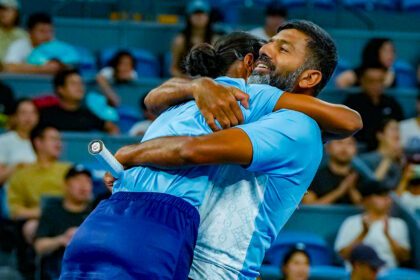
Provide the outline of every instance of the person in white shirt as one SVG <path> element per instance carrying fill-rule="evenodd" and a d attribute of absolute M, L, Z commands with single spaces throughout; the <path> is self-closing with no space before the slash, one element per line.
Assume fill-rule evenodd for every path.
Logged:
<path fill-rule="evenodd" d="M 362 194 L 363 198 L 362 202 L 365 209 L 364 213 L 348 217 L 341 226 L 338 233 L 335 244 L 335 249 L 343 259 L 348 260 L 354 247 L 362 243 L 371 246 L 385 263 L 385 268 L 394 268 L 409 260 L 410 256 L 410 246 L 407 225 L 402 219 L 388 216 L 392 205 L 392 201 L 387 188 L 377 181 L 373 181 L 366 184 L 362 190 Z"/>
<path fill-rule="evenodd" d="M 248 31 L 253 35 L 264 40 L 268 41 L 277 33 L 277 29 L 287 20 L 287 10 L 283 7 L 278 4 L 274 3 L 267 6 L 265 16 L 266 14 L 265 21 L 265 25 Z"/>
<path fill-rule="evenodd" d="M 402 204 L 411 211 L 415 211 L 420 208 L 420 165 L 411 163 L 406 166 L 404 170 L 402 178 L 396 192 L 400 197 Z"/>
<path fill-rule="evenodd" d="M 36 157 L 29 139 L 31 130 L 35 127 L 38 122 L 38 112 L 33 102 L 29 99 L 19 99 L 16 103 L 11 119 L 11 126 L 12 130 L 0 136 L 0 185 L 4 183 L 18 167 L 24 166 L 24 165 L 35 161 Z"/>
<path fill-rule="evenodd" d="M 27 23 L 27 27 L 29 36 L 15 41 L 9 47 L 4 58 L 4 71 L 11 73 L 41 74 L 52 74 L 58 71 L 63 66 L 57 61 L 51 61 L 41 66 L 31 65 L 26 62 L 26 60 L 33 50 L 36 47 L 42 44 L 53 40 L 54 35 L 54 31 L 51 17 L 47 14 L 43 13 L 35 13 L 30 16 Z"/>
<path fill-rule="evenodd" d="M 417 117 L 411 118 L 400 122 L 400 128 L 401 142 L 405 150 L 420 150 L 420 93 L 417 97 L 416 105 Z"/>

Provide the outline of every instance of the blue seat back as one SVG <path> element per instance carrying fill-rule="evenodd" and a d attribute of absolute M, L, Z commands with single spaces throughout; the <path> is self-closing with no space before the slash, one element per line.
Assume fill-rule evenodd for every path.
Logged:
<path fill-rule="evenodd" d="M 394 64 L 393 67 L 395 72 L 396 78 L 397 87 L 408 88 L 415 88 L 417 83 L 416 78 L 416 74 L 415 70 L 410 64 L 406 62 L 401 60 L 397 60 Z"/>
<path fill-rule="evenodd" d="M 396 269 L 391 269 L 385 272 L 378 277 L 378 280 L 419 280 L 420 278 L 420 272 L 416 270 L 409 269 L 403 268 L 394 268 Z"/>

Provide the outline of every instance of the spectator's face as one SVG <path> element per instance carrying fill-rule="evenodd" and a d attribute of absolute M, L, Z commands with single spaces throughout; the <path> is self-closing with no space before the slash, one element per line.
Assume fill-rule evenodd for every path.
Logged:
<path fill-rule="evenodd" d="M 44 133 L 41 138 L 36 139 L 37 141 L 37 145 L 36 143 L 38 153 L 42 153 L 46 156 L 52 158 L 58 159 L 59 158 L 61 153 L 62 145 L 61 139 L 59 131 L 53 128 L 47 128 L 44 132 Z"/>
<path fill-rule="evenodd" d="M 134 69 L 133 61 L 131 57 L 126 55 L 120 58 L 117 67 L 117 71 L 118 79 L 123 80 L 131 80 L 131 74 Z"/>
<path fill-rule="evenodd" d="M 75 102 L 79 102 L 83 100 L 85 92 L 84 84 L 80 75 L 78 74 L 72 74 L 68 76 L 67 77 L 63 86 L 59 88 L 60 97 L 65 100 L 68 101 Z"/>
<path fill-rule="evenodd" d="M 16 125 L 17 129 L 20 129 L 26 131 L 30 131 L 35 127 L 38 122 L 38 112 L 35 106 L 32 102 L 22 102 L 19 106 L 16 112 L 15 118 L 16 120 Z"/>
<path fill-rule="evenodd" d="M 53 27 L 51 24 L 43 23 L 37 23 L 29 32 L 30 37 L 32 42 L 34 46 L 37 46 L 43 43 L 48 42 L 52 40 L 54 36 L 54 32 Z"/>
<path fill-rule="evenodd" d="M 401 148 L 400 135 L 400 131 L 398 122 L 394 120 L 391 120 L 386 126 L 383 132 L 382 133 L 378 133 L 378 139 L 381 145 L 383 145 L 388 148 L 397 149 Z"/>
<path fill-rule="evenodd" d="M 267 15 L 266 18 L 265 25 L 267 30 L 271 33 L 275 34 L 280 25 L 281 25 L 287 20 L 283 17 L 278 15 Z"/>
<path fill-rule="evenodd" d="M 209 21 L 209 16 L 207 13 L 201 12 L 197 12 L 190 15 L 190 17 L 191 25 L 195 28 L 204 28 L 208 25 Z"/>
<path fill-rule="evenodd" d="M 356 153 L 357 148 L 356 147 L 356 143 L 354 138 L 351 137 L 340 140 L 335 140 L 328 143 L 327 147 L 327 151 L 329 155 L 331 160 L 340 164 L 349 164 Z"/>
<path fill-rule="evenodd" d="M 307 54 L 307 46 L 308 36 L 301 32 L 295 29 L 287 29 L 281 31 L 271 39 L 269 43 L 265 44 L 260 50 L 260 56 L 254 65 L 256 65 L 249 81 L 250 83 L 269 84 L 278 88 L 289 91 L 293 91 L 299 80 L 299 76 L 304 72 L 300 69 L 304 64 Z"/>
<path fill-rule="evenodd" d="M 16 19 L 18 15 L 18 11 L 16 9 L 8 7 L 0 7 L 0 26 L 7 27 L 13 27 L 15 24 Z"/>
<path fill-rule="evenodd" d="M 389 194 L 387 193 L 385 194 L 375 194 L 370 196 L 365 199 L 365 207 L 371 211 L 379 215 L 383 215 L 388 214 L 392 205 L 392 200 Z"/>
<path fill-rule="evenodd" d="M 365 280 L 373 280 L 377 279 L 377 277 L 378 269 L 371 267 L 370 265 L 358 262 L 357 262 L 353 264 L 353 274 L 357 275 L 357 278 L 354 279 Z"/>
<path fill-rule="evenodd" d="M 79 174 L 75 176 L 70 178 L 66 181 L 68 198 L 72 200 L 75 203 L 85 203 L 89 201 L 91 199 L 92 195 L 93 184 L 91 179 L 88 175 L 84 174 Z"/>
<path fill-rule="evenodd" d="M 384 85 L 386 74 L 385 70 L 372 68 L 366 70 L 361 78 L 360 83 L 361 81 L 361 86 L 366 94 L 372 98 L 381 96 L 383 94 L 384 90 Z"/>
<path fill-rule="evenodd" d="M 297 252 L 292 256 L 288 262 L 288 263 L 283 266 L 283 271 L 285 275 L 287 280 L 305 280 L 309 278 L 309 261 L 307 257 L 303 253 Z"/>
<path fill-rule="evenodd" d="M 395 50 L 394 45 L 390 42 L 385 42 L 379 50 L 379 60 L 384 66 L 388 68 L 392 66 L 394 62 L 395 58 Z"/>

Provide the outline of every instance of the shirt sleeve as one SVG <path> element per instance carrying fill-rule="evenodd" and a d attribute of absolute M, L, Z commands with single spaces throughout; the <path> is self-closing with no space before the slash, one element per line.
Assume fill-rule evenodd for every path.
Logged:
<path fill-rule="evenodd" d="M 398 242 L 398 244 L 405 248 L 409 250 L 411 248 L 409 238 L 409 233 L 408 228 L 406 224 L 403 220 L 397 219 L 395 221 L 395 227 L 392 228 L 391 234 L 394 239 Z"/>
<path fill-rule="evenodd" d="M 247 85 L 247 92 L 250 96 L 249 103 L 249 109 L 246 109 L 241 106 L 244 116 L 244 123 L 248 123 L 253 122 L 260 119 L 260 118 L 273 112 L 277 103 L 277 102 L 284 92 L 281 90 L 272 86 L 255 84 L 250 84 L 252 85 Z"/>
<path fill-rule="evenodd" d="M 16 171 L 12 176 L 8 183 L 8 185 L 6 189 L 7 191 L 7 199 L 9 211 L 11 215 L 15 215 L 20 208 L 25 207 L 24 198 L 24 190 L 22 189 L 23 183 L 23 179 L 20 172 Z"/>
<path fill-rule="evenodd" d="M 312 176 L 312 180 L 322 158 L 322 150 L 321 133 L 319 128 L 315 121 L 302 113 L 289 110 L 280 110 L 260 119 L 260 120 L 249 124 L 237 126 L 247 134 L 252 144 L 253 152 L 253 156 L 251 164 L 247 168 L 249 171 L 266 173 L 270 175 L 279 175 L 286 176 L 299 172 L 311 170 Z"/>
<path fill-rule="evenodd" d="M 103 76 L 106 79 L 110 82 L 112 82 L 114 79 L 114 69 L 111 67 L 106 67 L 102 69 L 101 69 L 99 73 L 99 75 Z"/>
<path fill-rule="evenodd" d="M 25 47 L 25 42 L 20 39 L 20 40 L 13 42 L 9 47 L 4 58 L 4 63 L 16 64 L 21 63 L 25 63 L 26 56 L 29 54 L 30 50 L 28 51 L 26 45 Z"/>

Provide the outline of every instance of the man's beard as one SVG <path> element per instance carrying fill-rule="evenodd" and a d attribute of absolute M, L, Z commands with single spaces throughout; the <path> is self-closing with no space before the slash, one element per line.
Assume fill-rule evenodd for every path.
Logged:
<path fill-rule="evenodd" d="M 306 64 L 302 64 L 299 68 L 292 72 L 288 72 L 276 73 L 273 69 L 267 74 L 260 73 L 254 70 L 251 75 L 248 79 L 248 84 L 266 84 L 280 89 L 285 91 L 292 92 L 296 86 L 297 80 L 306 68 Z"/>

